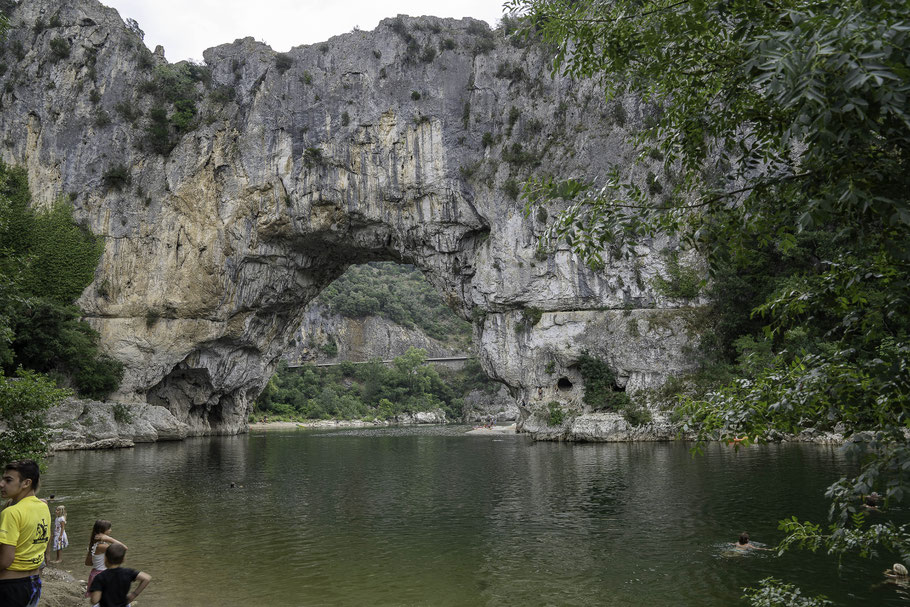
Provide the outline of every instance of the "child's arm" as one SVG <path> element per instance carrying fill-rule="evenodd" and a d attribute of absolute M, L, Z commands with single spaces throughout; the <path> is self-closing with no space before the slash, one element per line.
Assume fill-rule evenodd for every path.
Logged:
<path fill-rule="evenodd" d="M 141 593 L 151 580 L 151 576 L 146 573 L 141 571 L 137 576 L 139 583 L 135 590 L 129 593 L 127 596 L 128 601 L 130 602 L 134 601 L 137 596 Z"/>
<path fill-rule="evenodd" d="M 118 540 L 106 534 L 101 533 L 95 536 L 95 540 L 99 542 L 104 542 L 108 544 L 112 544 L 115 543 L 120 544 L 127 548 L 127 546 Z"/>
<path fill-rule="evenodd" d="M 100 601 L 102 595 L 102 591 L 92 591 L 90 594 L 90 604 L 93 605 L 97 605 Z"/>

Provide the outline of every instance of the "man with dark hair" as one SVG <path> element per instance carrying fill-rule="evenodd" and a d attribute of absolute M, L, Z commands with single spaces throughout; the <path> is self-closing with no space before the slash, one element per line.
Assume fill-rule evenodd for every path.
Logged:
<path fill-rule="evenodd" d="M 91 603 L 100 607 L 117 607 L 128 606 L 141 593 L 151 580 L 151 576 L 144 572 L 120 566 L 123 562 L 127 548 L 121 543 L 112 543 L 107 549 L 104 554 L 106 569 L 100 572 L 92 581 L 89 589 Z M 132 582 L 138 579 L 139 583 L 135 590 L 130 592 Z"/>
<path fill-rule="evenodd" d="M 49 538 L 50 514 L 47 504 L 37 498 L 35 494 L 38 488 L 40 473 L 37 463 L 31 460 L 20 460 L 7 464 L 0 480 L 0 497 L 10 500 L 9 505 L 0 512 L 0 604 L 4 607 L 33 607 L 37 605 L 41 594 L 40 568 L 44 562 L 44 555 Z"/>

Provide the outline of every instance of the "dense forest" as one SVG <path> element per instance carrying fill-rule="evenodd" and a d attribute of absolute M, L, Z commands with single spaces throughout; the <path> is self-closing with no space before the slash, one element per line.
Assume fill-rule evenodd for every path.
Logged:
<path fill-rule="evenodd" d="M 340 315 L 352 318 L 360 318 L 368 316 L 380 316 L 406 328 L 417 328 L 427 335 L 448 345 L 464 348 L 470 343 L 471 331 L 470 323 L 459 318 L 443 301 L 439 293 L 414 266 L 398 264 L 393 262 L 373 262 L 351 267 L 340 277 L 319 294 L 318 300 Z"/>

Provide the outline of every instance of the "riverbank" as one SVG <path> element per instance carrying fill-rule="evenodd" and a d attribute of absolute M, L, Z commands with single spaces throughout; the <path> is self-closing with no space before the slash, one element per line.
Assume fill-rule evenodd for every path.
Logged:
<path fill-rule="evenodd" d="M 438 410 L 436 411 L 408 414 L 387 420 L 350 420 L 336 419 L 289 421 L 267 421 L 253 422 L 249 424 L 249 430 L 283 430 L 295 428 L 308 429 L 358 428 L 385 427 L 407 425 L 435 425 L 448 423 L 443 412 Z"/>
<path fill-rule="evenodd" d="M 303 422 L 275 421 L 269 422 L 258 422 L 249 424 L 250 430 L 285 430 L 298 428 L 303 429 L 361 428 L 370 427 L 384 427 L 401 425 L 403 424 L 392 422 L 353 420 L 311 420 Z M 516 423 L 502 425 L 496 425 L 489 427 L 475 427 L 471 430 L 465 432 L 466 435 L 490 435 L 513 434 L 518 432 Z"/>

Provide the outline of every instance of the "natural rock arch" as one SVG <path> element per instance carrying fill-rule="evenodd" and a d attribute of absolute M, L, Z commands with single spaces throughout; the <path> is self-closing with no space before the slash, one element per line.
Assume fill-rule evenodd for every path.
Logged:
<path fill-rule="evenodd" d="M 126 363 L 126 376 L 116 399 L 164 404 L 197 433 L 232 433 L 244 429 L 247 411 L 297 327 L 306 304 L 350 264 L 374 260 L 399 260 L 417 265 L 457 311 L 474 323 L 475 342 L 486 370 L 508 385 L 524 409 L 526 427 L 534 429 L 534 409 L 560 397 L 555 380 L 567 374 L 579 396 L 583 383 L 571 367 L 583 350 L 605 357 L 632 392 L 693 364 L 682 352 L 697 331 L 687 304 L 658 297 L 648 285 L 663 266 L 659 245 L 640 248 L 636 263 L 615 260 L 596 272 L 584 266 L 565 246 L 541 255 L 537 244 L 550 213 L 525 214 L 514 198 L 518 181 L 533 173 L 593 175 L 630 158 L 627 124 L 640 123 L 647 109 L 627 99 L 606 103 L 596 85 L 551 77 L 545 48 L 513 42 L 478 21 L 401 17 L 383 22 L 374 32 L 355 32 L 279 56 L 264 44 L 246 39 L 205 51 L 205 70 L 212 81 L 197 85 L 196 123 L 166 156 L 151 150 L 146 140 L 159 101 L 140 86 L 166 64 L 161 56 L 151 57 L 115 12 L 91 0 L 37 0 L 19 5 L 12 13 L 11 43 L 24 51 L 2 77 L 0 123 L 3 161 L 27 166 L 36 205 L 48 205 L 61 194 L 70 194 L 77 215 L 107 241 L 96 279 L 78 301 L 110 353 Z M 52 59 L 51 39 L 67 40 L 70 56 Z M 33 24 L 53 13 L 57 26 L 36 30 Z M 526 307 L 544 311 L 529 322 Z"/>

